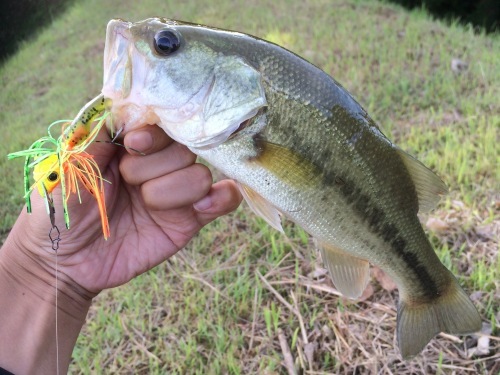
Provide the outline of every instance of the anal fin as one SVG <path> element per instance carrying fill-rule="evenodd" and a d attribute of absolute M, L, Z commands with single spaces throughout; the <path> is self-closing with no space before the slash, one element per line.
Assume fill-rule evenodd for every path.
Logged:
<path fill-rule="evenodd" d="M 238 186 L 244 198 L 250 207 L 257 215 L 261 217 L 272 227 L 280 232 L 284 233 L 281 223 L 281 218 L 278 210 L 259 194 L 249 187 L 239 182 L 238 181 Z"/>
<path fill-rule="evenodd" d="M 335 287 L 345 296 L 352 299 L 356 299 L 362 294 L 368 283 L 370 278 L 369 262 L 363 259 L 352 256 L 344 251 L 324 242 L 315 241 L 317 246 L 321 252 L 323 261 L 328 269 L 332 278 Z"/>

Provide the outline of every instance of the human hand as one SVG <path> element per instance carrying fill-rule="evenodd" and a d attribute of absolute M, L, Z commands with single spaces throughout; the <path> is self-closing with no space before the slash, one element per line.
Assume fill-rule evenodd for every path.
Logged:
<path fill-rule="evenodd" d="M 97 205 L 94 198 L 82 188 L 82 205 L 76 195 L 72 195 L 68 203 L 71 225 L 70 231 L 64 228 L 60 188 L 53 191 L 56 213 L 56 224 L 61 231 L 61 239 L 58 252 L 58 267 L 60 279 L 92 296 L 104 289 L 120 285 L 159 264 L 185 246 L 202 227 L 216 218 L 233 210 L 240 204 L 241 196 L 233 180 L 226 180 L 213 184 L 210 171 L 206 166 L 195 163 L 196 156 L 184 146 L 174 142 L 158 126 L 150 126 L 127 134 L 124 139 L 128 152 L 108 143 L 97 143 L 90 146 L 88 152 L 95 156 L 105 179 L 112 183 L 105 183 L 106 198 L 111 236 L 107 241 L 103 238 Z M 48 235 L 50 223 L 45 211 L 43 200 L 37 194 L 33 194 L 33 214 L 22 213 L 12 232 L 21 250 L 40 263 L 48 273 L 54 273 L 54 255 Z M 140 155 L 130 148 L 145 152 L 146 156 Z M 100 139 L 107 138 L 106 132 L 101 132 Z"/>
<path fill-rule="evenodd" d="M 68 200 L 68 208 L 71 218 L 71 230 L 65 229 L 60 188 L 53 190 L 56 224 L 60 231 L 61 240 L 56 255 L 48 235 L 51 225 L 45 209 L 43 200 L 36 192 L 32 196 L 32 215 L 23 210 L 0 251 L 0 329 L 2 336 L 0 342 L 0 366 L 16 373 L 54 373 L 67 370 L 73 348 L 94 296 L 104 289 L 117 286 L 152 268 L 177 252 L 205 225 L 219 216 L 229 212 L 239 205 L 241 197 L 234 182 L 227 180 L 212 185 L 212 176 L 205 166 L 194 163 L 196 157 L 184 147 L 174 142 L 156 125 L 125 135 L 124 145 L 145 152 L 147 156 L 141 156 L 106 143 L 94 143 L 87 151 L 94 156 L 104 176 L 111 184 L 105 183 L 105 192 L 111 236 L 107 241 L 103 239 L 98 207 L 94 199 L 85 189 L 81 189 L 82 205 L 75 194 Z M 102 140 L 110 139 L 104 131 L 98 136 Z"/>

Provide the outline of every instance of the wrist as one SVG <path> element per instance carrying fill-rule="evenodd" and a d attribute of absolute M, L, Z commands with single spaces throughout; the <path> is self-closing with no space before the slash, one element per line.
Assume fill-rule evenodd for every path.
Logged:
<path fill-rule="evenodd" d="M 56 280 L 55 253 L 50 254 L 48 249 L 31 249 L 29 241 L 20 234 L 29 232 L 19 219 L 0 251 L 0 322 L 0 366 L 16 374 L 31 373 L 55 373 L 57 353 L 59 351 L 59 367 L 63 372 L 67 369 L 73 348 L 86 316 L 94 295 L 81 288 L 63 273 L 58 271 L 57 292 L 56 291 Z M 57 347 L 56 326 L 60 327 L 58 334 L 59 349 Z"/>
<path fill-rule="evenodd" d="M 25 235 L 27 226 L 23 224 L 22 216 L 28 216 L 22 214 L 6 240 L 0 251 L 0 272 L 12 280 L 17 289 L 25 293 L 30 293 L 41 302 L 47 303 L 55 306 L 56 298 L 56 272 L 57 274 L 57 289 L 58 309 L 77 319 L 86 314 L 92 299 L 96 294 L 89 291 L 82 287 L 68 276 L 63 269 L 56 267 L 57 253 L 51 248 L 50 243 L 43 246 L 33 243 L 35 239 Z"/>

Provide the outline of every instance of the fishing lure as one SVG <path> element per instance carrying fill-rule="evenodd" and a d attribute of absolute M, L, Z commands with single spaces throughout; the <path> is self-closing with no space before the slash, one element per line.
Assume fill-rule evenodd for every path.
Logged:
<path fill-rule="evenodd" d="M 63 120 L 52 123 L 48 129 L 48 135 L 40 138 L 25 150 L 9 154 L 7 158 L 25 157 L 24 170 L 24 196 L 28 212 L 32 212 L 30 195 L 36 186 L 40 195 L 44 198 L 49 216 L 54 228 L 53 219 L 54 211 L 52 195 L 53 190 L 60 184 L 62 192 L 64 217 L 66 227 L 70 229 L 70 221 L 67 203 L 71 194 L 77 194 L 81 203 L 80 191 L 78 181 L 96 199 L 99 209 L 103 234 L 106 240 L 110 234 L 105 202 L 104 187 L 104 180 L 97 164 L 92 155 L 86 152 L 87 147 L 93 142 L 108 117 L 110 101 L 99 95 L 84 106 L 73 121 Z M 52 127 L 63 122 L 61 136 L 55 138 L 51 132 Z M 33 174 L 34 183 L 31 183 L 30 176 L 31 169 Z"/>

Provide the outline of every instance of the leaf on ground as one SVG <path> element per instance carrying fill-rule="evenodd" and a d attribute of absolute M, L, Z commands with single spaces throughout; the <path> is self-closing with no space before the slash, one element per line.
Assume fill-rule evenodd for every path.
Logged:
<path fill-rule="evenodd" d="M 453 58 L 451 61 L 451 68 L 454 73 L 461 73 L 467 69 L 469 65 L 468 63 L 462 60 L 457 58 Z"/>
<path fill-rule="evenodd" d="M 358 302 L 367 300 L 370 298 L 371 298 L 375 291 L 372 285 L 370 284 L 368 284 L 362 294 L 357 300 Z"/>
<path fill-rule="evenodd" d="M 398 287 L 397 286 L 394 282 L 384 271 L 377 267 L 373 267 L 372 272 L 372 274 L 382 287 L 384 289 L 388 291 L 392 291 L 396 289 Z"/>
<path fill-rule="evenodd" d="M 494 238 L 498 238 L 500 225 L 494 225 L 497 223 L 491 223 L 491 224 L 479 226 L 475 228 L 475 231 L 477 235 L 485 239 L 486 240 L 494 240 Z"/>
<path fill-rule="evenodd" d="M 328 270 L 324 268 L 318 267 L 313 270 L 315 271 L 310 272 L 307 276 L 308 278 L 313 279 L 317 279 L 323 277 L 328 274 Z"/>
<path fill-rule="evenodd" d="M 314 362 L 314 354 L 318 346 L 318 343 L 316 342 L 310 342 L 306 344 L 304 348 L 304 353 L 306 357 L 309 364 L 313 364 Z"/>
<path fill-rule="evenodd" d="M 449 224 L 443 220 L 437 218 L 431 217 L 427 220 L 426 225 L 426 227 L 429 229 L 434 232 L 442 232 L 448 229 L 449 229 Z"/>
<path fill-rule="evenodd" d="M 484 356 L 489 355 L 491 351 L 490 344 L 490 336 L 492 333 L 492 327 L 490 323 L 483 323 L 480 336 L 477 342 L 477 346 L 472 348 L 468 350 L 467 354 L 469 358 L 476 356 Z"/>

